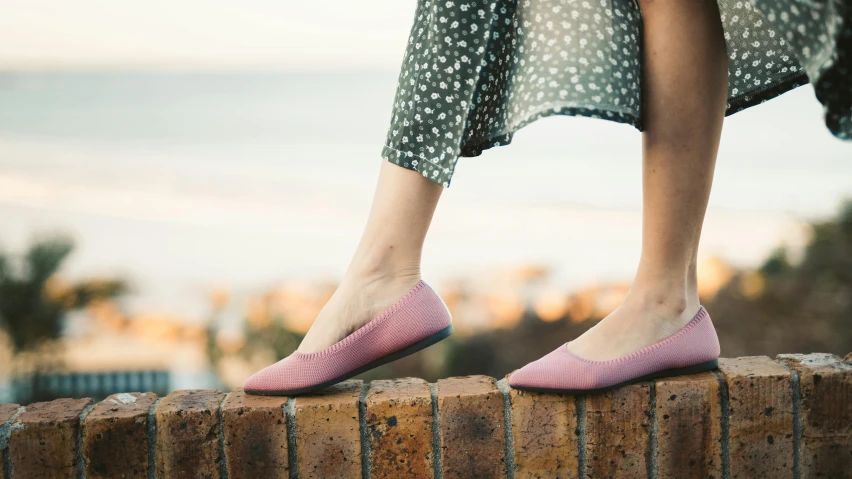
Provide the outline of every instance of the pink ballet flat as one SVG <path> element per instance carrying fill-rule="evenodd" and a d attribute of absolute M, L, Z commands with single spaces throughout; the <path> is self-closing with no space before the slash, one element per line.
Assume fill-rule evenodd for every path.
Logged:
<path fill-rule="evenodd" d="M 527 365 L 511 374 L 509 381 L 511 387 L 522 390 L 576 394 L 604 391 L 630 384 L 658 378 L 708 371 L 717 368 L 720 349 L 718 338 L 708 313 L 702 305 L 694 318 L 679 332 L 659 342 L 627 355 L 612 360 L 602 361 L 587 360 L 572 353 L 565 344 L 542 358 Z"/>
<path fill-rule="evenodd" d="M 250 376 L 243 385 L 245 393 L 260 395 L 299 395 L 322 389 L 379 366 L 411 354 L 429 346 L 449 336 L 453 331 L 450 314 L 445 304 L 430 286 L 421 280 L 399 300 L 378 316 L 350 335 L 326 349 L 308 354 L 296 352 Z"/>

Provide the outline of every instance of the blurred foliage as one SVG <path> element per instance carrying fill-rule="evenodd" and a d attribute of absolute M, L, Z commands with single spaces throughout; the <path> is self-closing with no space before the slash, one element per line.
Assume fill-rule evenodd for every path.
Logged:
<path fill-rule="evenodd" d="M 219 331 L 214 322 L 207 332 L 207 342 L 206 349 L 207 355 L 213 365 L 217 365 L 221 360 L 230 355 L 235 355 L 246 361 L 254 361 L 258 356 L 272 358 L 276 361 L 289 355 L 296 350 L 302 340 L 303 336 L 293 332 L 283 326 L 280 320 L 261 327 L 256 327 L 246 323 L 243 331 L 244 341 L 238 349 L 232 353 L 223 351 L 217 339 Z"/>
<path fill-rule="evenodd" d="M 842 356 L 852 351 L 852 202 L 847 202 L 835 219 L 810 223 L 811 237 L 799 262 L 792 262 L 788 250 L 781 248 L 772 253 L 756 271 L 741 271 L 711 299 L 702 301 L 711 315 L 720 338 L 723 356 L 767 355 L 771 357 L 781 353 L 827 352 Z M 511 330 L 495 330 L 470 337 L 455 344 L 448 359 L 447 375 L 487 374 L 500 378 L 531 361 L 537 359 L 589 329 L 596 321 L 573 322 L 567 317 L 548 324 L 529 313 Z"/>
<path fill-rule="evenodd" d="M 844 355 L 852 351 L 852 202 L 848 202 L 835 219 L 809 223 L 812 235 L 799 261 L 792 261 L 790 252 L 783 248 L 774 251 L 756 271 L 740 271 L 712 298 L 701 298 L 711 314 L 722 344 L 722 356 L 766 355 L 773 357 L 780 353 L 825 352 Z M 482 374 L 500 378 L 529 362 L 537 359 L 583 333 L 600 319 L 576 321 L 568 316 L 552 321 L 544 321 L 529 309 L 512 329 L 497 328 L 469 336 L 455 335 L 429 348 L 360 376 L 367 379 L 414 376 L 433 381 L 443 377 Z M 247 358 L 252 350 L 264 349 L 280 360 L 296 349 L 301 337 L 286 330 L 279 320 L 261 329 L 246 325 L 246 342 L 239 352 Z M 216 358 L 215 333 L 211 332 L 209 353 Z"/>
<path fill-rule="evenodd" d="M 791 262 L 789 252 L 782 248 L 773 253 L 753 275 L 739 274 L 707 304 L 720 335 L 723 352 L 725 356 L 764 354 L 772 356 L 786 352 L 827 352 L 842 355 L 852 351 L 852 202 L 846 202 L 837 217 L 831 220 L 810 223 L 811 237 L 798 263 Z"/>
<path fill-rule="evenodd" d="M 285 327 L 282 318 L 277 317 L 263 323 L 244 321 L 240 331 L 231 331 L 221 328 L 221 323 L 217 318 L 223 310 L 216 308 L 206 331 L 206 353 L 215 373 L 226 388 L 239 387 L 243 377 L 291 354 L 297 349 L 303 337 Z M 229 367 L 238 364 L 241 371 L 236 377 L 228 373 Z"/>
<path fill-rule="evenodd" d="M 73 241 L 65 236 L 55 236 L 36 240 L 22 257 L 14 257 L 0 250 L 0 325 L 10 336 L 14 353 L 34 350 L 43 342 L 56 339 L 61 335 L 63 319 L 68 312 L 83 308 L 95 301 L 116 297 L 128 289 L 123 281 L 111 279 L 101 280 L 85 280 L 65 285 L 54 276 L 75 247 Z"/>

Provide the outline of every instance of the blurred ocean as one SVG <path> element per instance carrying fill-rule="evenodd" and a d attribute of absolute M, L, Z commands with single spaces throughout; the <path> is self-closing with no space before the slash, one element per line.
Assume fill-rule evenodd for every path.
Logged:
<path fill-rule="evenodd" d="M 55 231 L 71 232 L 80 246 L 65 270 L 72 275 L 119 274 L 130 278 L 135 290 L 127 305 L 135 311 L 166 311 L 200 318 L 207 312 L 207 288 L 216 285 L 240 292 L 256 291 L 281 281 L 341 276 L 355 247 L 369 209 L 395 89 L 396 71 L 344 71 L 315 73 L 0 73 L 0 248 L 19 250 L 36 234 Z M 480 157 L 462 159 L 439 207 L 424 255 L 424 277 L 432 281 L 532 264 L 552 266 L 557 284 L 575 288 L 593 281 L 629 279 L 638 261 L 641 217 L 641 135 L 630 127 L 598 120 L 560 117 L 543 119 L 519 132 L 511 146 L 488 150 Z M 803 240 L 801 221 L 833 214 L 841 200 L 852 195 L 852 145 L 832 138 L 822 123 L 821 108 L 808 86 L 727 119 L 701 251 L 741 266 L 755 265 L 778 244 L 800 245 Z"/>

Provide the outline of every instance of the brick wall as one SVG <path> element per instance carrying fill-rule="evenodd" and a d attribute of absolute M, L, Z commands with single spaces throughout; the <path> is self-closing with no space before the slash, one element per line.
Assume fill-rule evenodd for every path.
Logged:
<path fill-rule="evenodd" d="M 523 392 L 509 389 L 506 382 L 483 376 L 442 379 L 433 385 L 417 379 L 345 382 L 316 395 L 293 398 L 249 396 L 240 391 L 183 390 L 158 399 L 153 393 L 118 393 L 95 405 L 89 399 L 62 399 L 23 407 L 0 404 L 0 479 L 25 478 L 331 478 L 336 477 L 395 478 L 415 477 L 436 478 L 577 478 L 852 478 L 852 353 L 844 359 L 827 354 L 722 359 L 718 371 L 641 383 L 602 394 L 575 396 Z"/>

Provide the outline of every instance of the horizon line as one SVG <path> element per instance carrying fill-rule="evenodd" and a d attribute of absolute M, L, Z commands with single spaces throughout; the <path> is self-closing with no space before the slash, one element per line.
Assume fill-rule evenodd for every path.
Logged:
<path fill-rule="evenodd" d="M 43 66 L 0 66 L 0 75 L 55 74 L 96 74 L 115 73 L 120 74 L 129 73 L 180 74 L 241 74 L 274 73 L 302 74 L 321 73 L 384 72 L 395 71 L 399 68 L 378 65 L 370 66 L 340 66 L 332 68 L 322 67 L 299 67 L 248 65 L 155 65 L 96 65 Z"/>

